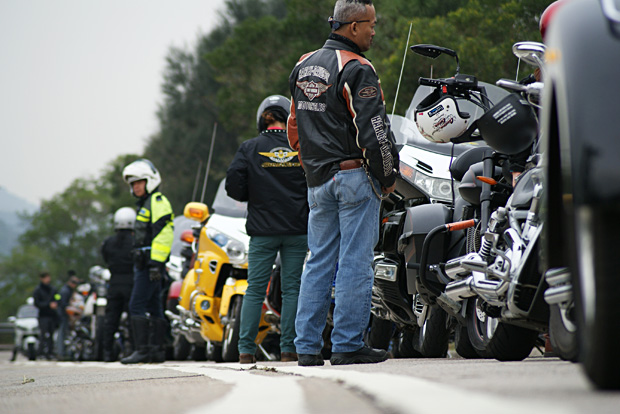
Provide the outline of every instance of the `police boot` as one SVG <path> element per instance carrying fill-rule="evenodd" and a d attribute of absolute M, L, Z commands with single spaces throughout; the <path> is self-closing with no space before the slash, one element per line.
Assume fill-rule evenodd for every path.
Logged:
<path fill-rule="evenodd" d="M 165 362 L 166 357 L 165 346 L 165 341 L 167 324 L 166 320 L 160 319 L 151 320 L 151 327 L 149 340 L 150 346 L 150 356 L 151 362 L 156 363 L 160 363 Z"/>
<path fill-rule="evenodd" d="M 133 353 L 127 357 L 121 359 L 121 364 L 128 364 L 145 363 L 150 362 L 149 343 L 148 345 L 149 333 L 149 321 L 146 317 L 140 316 L 132 316 L 131 320 L 133 331 L 134 343 L 135 349 Z"/>

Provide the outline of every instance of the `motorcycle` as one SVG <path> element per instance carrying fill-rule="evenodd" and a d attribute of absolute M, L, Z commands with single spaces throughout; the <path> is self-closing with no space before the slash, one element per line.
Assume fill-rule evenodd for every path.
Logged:
<path fill-rule="evenodd" d="M 420 264 L 422 243 L 427 234 L 438 225 L 460 220 L 466 206 L 472 210 L 464 198 L 454 193 L 454 189 L 463 179 L 470 166 L 480 161 L 490 148 L 474 142 L 465 142 L 449 146 L 429 141 L 422 136 L 414 122 L 416 109 L 434 90 L 434 86 L 421 85 L 416 91 L 405 117 L 395 116 L 391 117 L 392 129 L 401 148 L 399 152 L 401 177 L 397 178 L 395 192 L 381 204 L 382 221 L 374 264 L 375 278 L 373 289 L 372 312 L 373 316 L 367 342 L 372 346 L 388 349 L 391 340 L 393 355 L 397 357 L 442 357 L 446 355 L 451 331 L 458 323 L 433 301 L 424 301 L 416 282 Z M 426 261 L 433 263 L 460 255 L 464 251 L 466 239 L 464 230 L 453 232 L 450 236 L 435 240 Z M 457 68 L 457 75 L 449 86 L 450 90 L 458 91 L 462 89 L 479 90 L 484 98 L 499 99 L 508 93 L 495 86 L 483 83 L 472 84 L 473 77 L 458 74 Z M 480 357 L 468 344 L 468 337 L 457 329 L 456 338 L 457 352 L 464 357 Z M 442 53 L 456 54 L 448 49 L 424 45 L 411 48 L 415 52 L 434 57 Z M 481 107 L 461 98 L 458 102 L 461 111 L 471 113 L 472 121 L 483 114 Z"/>
<path fill-rule="evenodd" d="M 194 202 L 185 205 L 184 216 L 200 223 L 199 234 L 196 244 L 195 263 L 183 280 L 179 297 L 178 315 L 166 310 L 166 315 L 170 319 L 173 335 L 182 335 L 200 352 L 204 351 L 206 358 L 218 362 L 237 362 L 239 355 L 237 347 L 239 336 L 241 306 L 247 286 L 247 253 L 250 239 L 245 232 L 245 220 L 247 205 L 236 201 L 226 195 L 224 179 L 220 184 L 213 205 L 214 214 L 209 214 L 209 208 L 205 204 Z M 262 316 L 256 341 L 259 345 L 268 333 L 269 325 Z"/>
<path fill-rule="evenodd" d="M 549 319 L 549 309 L 543 298 L 547 283 L 539 268 L 539 239 L 544 224 L 541 218 L 541 199 L 544 189 L 544 178 L 536 145 L 538 133 L 538 121 L 532 107 L 539 98 L 543 86 L 539 81 L 526 86 L 516 82 L 504 80 L 497 84 L 520 93 L 508 93 L 499 101 L 481 99 L 477 102 L 485 112 L 462 135 L 451 139 L 453 143 L 468 141 L 474 138 L 483 139 L 491 150 L 485 152 L 482 163 L 471 165 L 459 187 L 460 194 L 471 206 L 465 222 L 440 224 L 429 232 L 424 239 L 416 284 L 424 302 L 438 304 L 457 319 L 460 331 L 465 329 L 471 345 L 481 356 L 504 360 L 522 360 L 530 354 L 541 332 L 546 331 Z M 465 254 L 445 261 L 429 260 L 432 243 L 454 230 L 469 227 Z M 428 84 L 441 91 L 472 100 L 477 81 L 460 83 L 458 77 L 448 79 L 420 79 L 421 83 Z M 523 42 L 514 46 L 516 55 L 539 54 L 544 45 Z M 501 168 L 525 161 L 525 169 L 516 179 Z"/>
<path fill-rule="evenodd" d="M 618 106 L 613 98 L 620 92 L 620 84 L 614 81 L 617 65 L 620 61 L 620 11 L 613 1 L 574 1 L 563 3 L 554 16 L 545 38 L 548 47 L 543 98 L 542 125 L 544 152 L 544 166 L 549 182 L 546 190 L 545 211 L 546 228 L 543 234 L 543 260 L 548 277 L 557 283 L 550 283 L 549 296 L 558 307 L 550 327 L 551 337 L 563 338 L 565 333 L 575 329 L 579 338 L 579 357 L 587 376 L 596 387 L 602 389 L 620 389 L 620 356 L 616 349 L 620 339 L 619 323 L 620 319 L 620 291 L 616 269 L 616 237 L 620 232 L 618 162 L 620 152 L 616 122 Z"/>
<path fill-rule="evenodd" d="M 89 271 L 89 282 L 78 285 L 66 309 L 69 319 L 69 332 L 65 339 L 65 349 L 71 359 L 81 361 L 98 361 L 103 360 L 103 341 L 105 314 L 107 288 L 107 284 L 111 276 L 109 270 L 98 266 L 93 266 Z"/>
<path fill-rule="evenodd" d="M 34 304 L 33 298 L 28 298 L 27 303 L 19 307 L 15 316 L 10 316 L 7 320 L 14 325 L 15 331 L 15 343 L 12 356 L 11 361 L 15 361 L 18 353 L 22 354 L 32 361 L 36 360 L 39 343 L 39 339 L 40 335 L 38 323 L 38 309 Z"/>

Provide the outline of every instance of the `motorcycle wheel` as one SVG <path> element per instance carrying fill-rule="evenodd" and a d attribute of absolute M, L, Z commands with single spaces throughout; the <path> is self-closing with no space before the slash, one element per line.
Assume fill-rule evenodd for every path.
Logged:
<path fill-rule="evenodd" d="M 224 338 L 222 344 L 222 357 L 225 362 L 237 362 L 239 359 L 239 354 L 238 347 L 240 326 L 241 310 L 243 300 L 243 296 L 238 296 L 231 307 L 228 323 L 226 325 L 224 331 Z"/>
<path fill-rule="evenodd" d="M 222 353 L 222 346 L 213 344 L 213 343 L 209 341 L 204 349 L 206 350 L 205 355 L 206 353 L 206 358 L 215 362 L 223 362 Z"/>
<path fill-rule="evenodd" d="M 582 358 L 586 374 L 598 389 L 620 389 L 620 355 L 616 349 L 620 340 L 620 331 L 618 327 L 620 319 L 620 292 L 616 265 L 617 247 L 615 238 L 620 231 L 620 221 L 614 209 L 582 209 L 576 215 L 576 232 L 575 237 L 579 267 L 578 271 L 579 281 L 573 283 L 578 294 L 579 318 L 581 332 Z"/>
<path fill-rule="evenodd" d="M 191 351 L 192 345 L 183 335 L 178 335 L 175 339 L 173 346 L 173 360 L 187 360 Z"/>
<path fill-rule="evenodd" d="M 104 322 L 104 316 L 96 316 L 95 323 L 95 335 L 93 349 L 93 360 L 99 361 L 103 361 L 103 352 Z"/>
<path fill-rule="evenodd" d="M 454 335 L 455 351 L 462 357 L 466 359 L 478 359 L 483 357 L 473 346 L 469 338 L 467 326 L 458 324 L 455 330 Z"/>
<path fill-rule="evenodd" d="M 447 354 L 449 342 L 449 330 L 447 324 L 447 315 L 445 311 L 438 306 L 429 307 L 423 327 L 416 330 L 414 337 L 414 347 L 423 357 L 430 358 L 444 358 Z"/>
<path fill-rule="evenodd" d="M 190 355 L 190 359 L 196 361 L 204 361 L 208 359 L 208 358 L 205 346 L 200 346 L 194 345 L 191 349 Z"/>
<path fill-rule="evenodd" d="M 534 346 L 539 332 L 500 322 L 497 319 L 487 316 L 485 312 L 481 310 L 479 304 L 482 302 L 478 297 L 473 300 L 469 300 L 466 318 L 467 320 L 468 334 L 473 347 L 483 355 L 487 355 L 500 361 L 519 361 L 524 359 L 529 356 Z"/>
<path fill-rule="evenodd" d="M 36 348 L 34 343 L 29 343 L 28 346 L 27 350 L 27 354 L 28 360 L 33 361 L 35 361 L 37 353 Z"/>
<path fill-rule="evenodd" d="M 392 336 L 392 322 L 388 320 L 381 319 L 373 315 L 371 315 L 370 329 L 367 336 L 367 345 L 373 348 L 380 349 L 388 350 Z"/>
<path fill-rule="evenodd" d="M 549 331 L 549 336 L 552 347 L 557 356 L 564 360 L 568 361 L 577 362 L 579 350 L 576 324 L 562 311 L 558 305 L 552 305 L 550 308 Z"/>
<path fill-rule="evenodd" d="M 424 357 L 414 347 L 414 340 L 415 332 L 412 330 L 406 330 L 399 333 L 394 339 L 392 343 L 393 344 L 392 351 L 394 358 L 419 358 Z"/>

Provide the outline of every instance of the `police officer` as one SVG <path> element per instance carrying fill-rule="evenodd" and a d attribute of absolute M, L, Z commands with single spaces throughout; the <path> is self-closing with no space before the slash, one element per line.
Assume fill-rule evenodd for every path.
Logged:
<path fill-rule="evenodd" d="M 107 296 L 107 303 L 105 311 L 105 318 L 103 344 L 103 357 L 105 362 L 113 362 L 116 358 L 113 351 L 114 334 L 118 329 L 120 319 L 123 311 L 128 311 L 128 308 L 133 286 L 133 258 L 132 251 L 134 242 L 133 237 L 133 231 L 136 219 L 136 213 L 131 207 L 122 207 L 115 212 L 113 221 L 115 234 L 105 240 L 101 248 L 102 256 L 111 274 Z"/>
<path fill-rule="evenodd" d="M 161 299 L 162 285 L 165 269 L 164 265 L 169 256 L 173 239 L 173 212 L 169 201 L 158 189 L 161 182 L 160 173 L 148 159 L 139 159 L 126 166 L 123 172 L 123 178 L 129 185 L 132 193 L 138 200 L 137 204 L 138 208 L 134 231 L 134 284 L 129 304 L 129 309 L 133 331 L 135 351 L 129 356 L 120 360 L 124 365 L 144 362 L 163 362 L 165 358 L 164 342 L 167 323 L 164 316 Z"/>

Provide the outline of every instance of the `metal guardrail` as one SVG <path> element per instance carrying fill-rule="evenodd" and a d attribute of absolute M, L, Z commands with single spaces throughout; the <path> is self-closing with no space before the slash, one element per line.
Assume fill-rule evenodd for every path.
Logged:
<path fill-rule="evenodd" d="M 12 323 L 8 322 L 0 322 L 0 347 L 2 347 L 2 344 L 12 344 L 14 341 L 14 326 Z"/>

